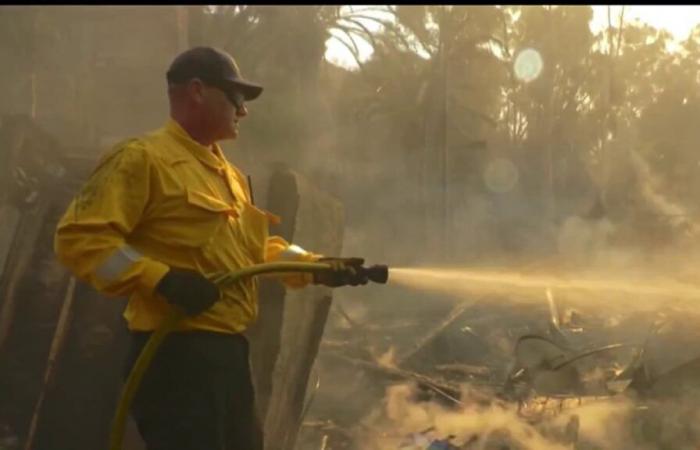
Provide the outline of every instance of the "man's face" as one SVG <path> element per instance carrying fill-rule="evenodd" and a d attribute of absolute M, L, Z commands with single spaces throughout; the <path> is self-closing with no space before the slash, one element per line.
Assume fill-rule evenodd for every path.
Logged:
<path fill-rule="evenodd" d="M 241 107 L 236 107 L 223 90 L 219 88 L 205 85 L 202 91 L 202 111 L 203 117 L 212 136 L 217 141 L 237 138 L 239 134 L 239 120 L 248 114 L 247 108 L 242 100 L 238 102 Z"/>

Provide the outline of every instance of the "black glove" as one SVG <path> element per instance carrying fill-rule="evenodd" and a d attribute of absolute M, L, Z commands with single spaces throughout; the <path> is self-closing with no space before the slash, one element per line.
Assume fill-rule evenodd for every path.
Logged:
<path fill-rule="evenodd" d="M 349 258 L 325 257 L 318 260 L 318 262 L 327 263 L 331 265 L 332 269 L 314 272 L 313 284 L 320 284 L 331 287 L 337 287 L 349 285 L 353 286 L 366 285 L 369 280 L 366 272 L 363 268 L 364 258 Z"/>
<path fill-rule="evenodd" d="M 211 307 L 220 298 L 220 292 L 218 286 L 199 273 L 195 271 L 171 268 L 169 272 L 161 279 L 155 289 L 160 294 L 165 297 L 168 302 L 172 304 L 180 307 L 190 316 L 195 316 Z"/>

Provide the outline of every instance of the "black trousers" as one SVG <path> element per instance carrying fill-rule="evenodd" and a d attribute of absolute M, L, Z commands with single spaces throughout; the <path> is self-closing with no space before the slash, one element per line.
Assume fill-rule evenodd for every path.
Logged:
<path fill-rule="evenodd" d="M 197 331 L 193 332 L 172 333 L 165 338 L 145 375 L 133 401 L 131 412 L 148 450 L 262 450 L 262 432 L 256 412 L 253 387 L 249 362 L 249 345 L 245 336 Z M 131 346 L 124 376 L 127 376 L 151 333 L 133 333 Z"/>

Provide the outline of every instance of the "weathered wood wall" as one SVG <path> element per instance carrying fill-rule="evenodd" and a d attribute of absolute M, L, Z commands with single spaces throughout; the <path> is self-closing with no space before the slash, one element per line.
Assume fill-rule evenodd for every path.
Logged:
<path fill-rule="evenodd" d="M 320 286 L 310 286 L 300 290 L 284 290 L 274 281 L 266 281 L 261 297 L 261 310 L 260 321 L 251 332 L 253 346 L 252 357 L 258 394 L 259 409 L 265 425 L 265 450 L 293 450 L 301 423 L 307 390 L 313 365 L 319 348 L 331 302 L 331 289 Z M 343 208 L 337 200 L 316 188 L 302 176 L 290 170 L 280 168 L 271 175 L 267 191 L 267 208 L 282 217 L 282 224 L 270 230 L 311 251 L 328 255 L 339 255 L 341 251 L 344 225 Z"/>

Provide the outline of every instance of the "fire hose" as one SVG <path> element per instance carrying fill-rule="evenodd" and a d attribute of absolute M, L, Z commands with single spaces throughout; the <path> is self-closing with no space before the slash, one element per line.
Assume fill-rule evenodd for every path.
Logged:
<path fill-rule="evenodd" d="M 112 424 L 110 436 L 110 450 L 121 450 L 126 426 L 126 421 L 132 402 L 144 375 L 164 339 L 186 315 L 180 308 L 174 307 L 157 330 L 152 333 L 136 361 L 123 388 Z M 324 263 L 304 262 L 275 262 L 254 265 L 216 277 L 212 280 L 219 286 L 224 286 L 244 278 L 271 273 L 296 272 L 314 272 L 332 270 L 332 265 Z M 388 278 L 388 266 L 378 265 L 365 268 L 360 268 L 372 282 L 386 283 Z"/>

